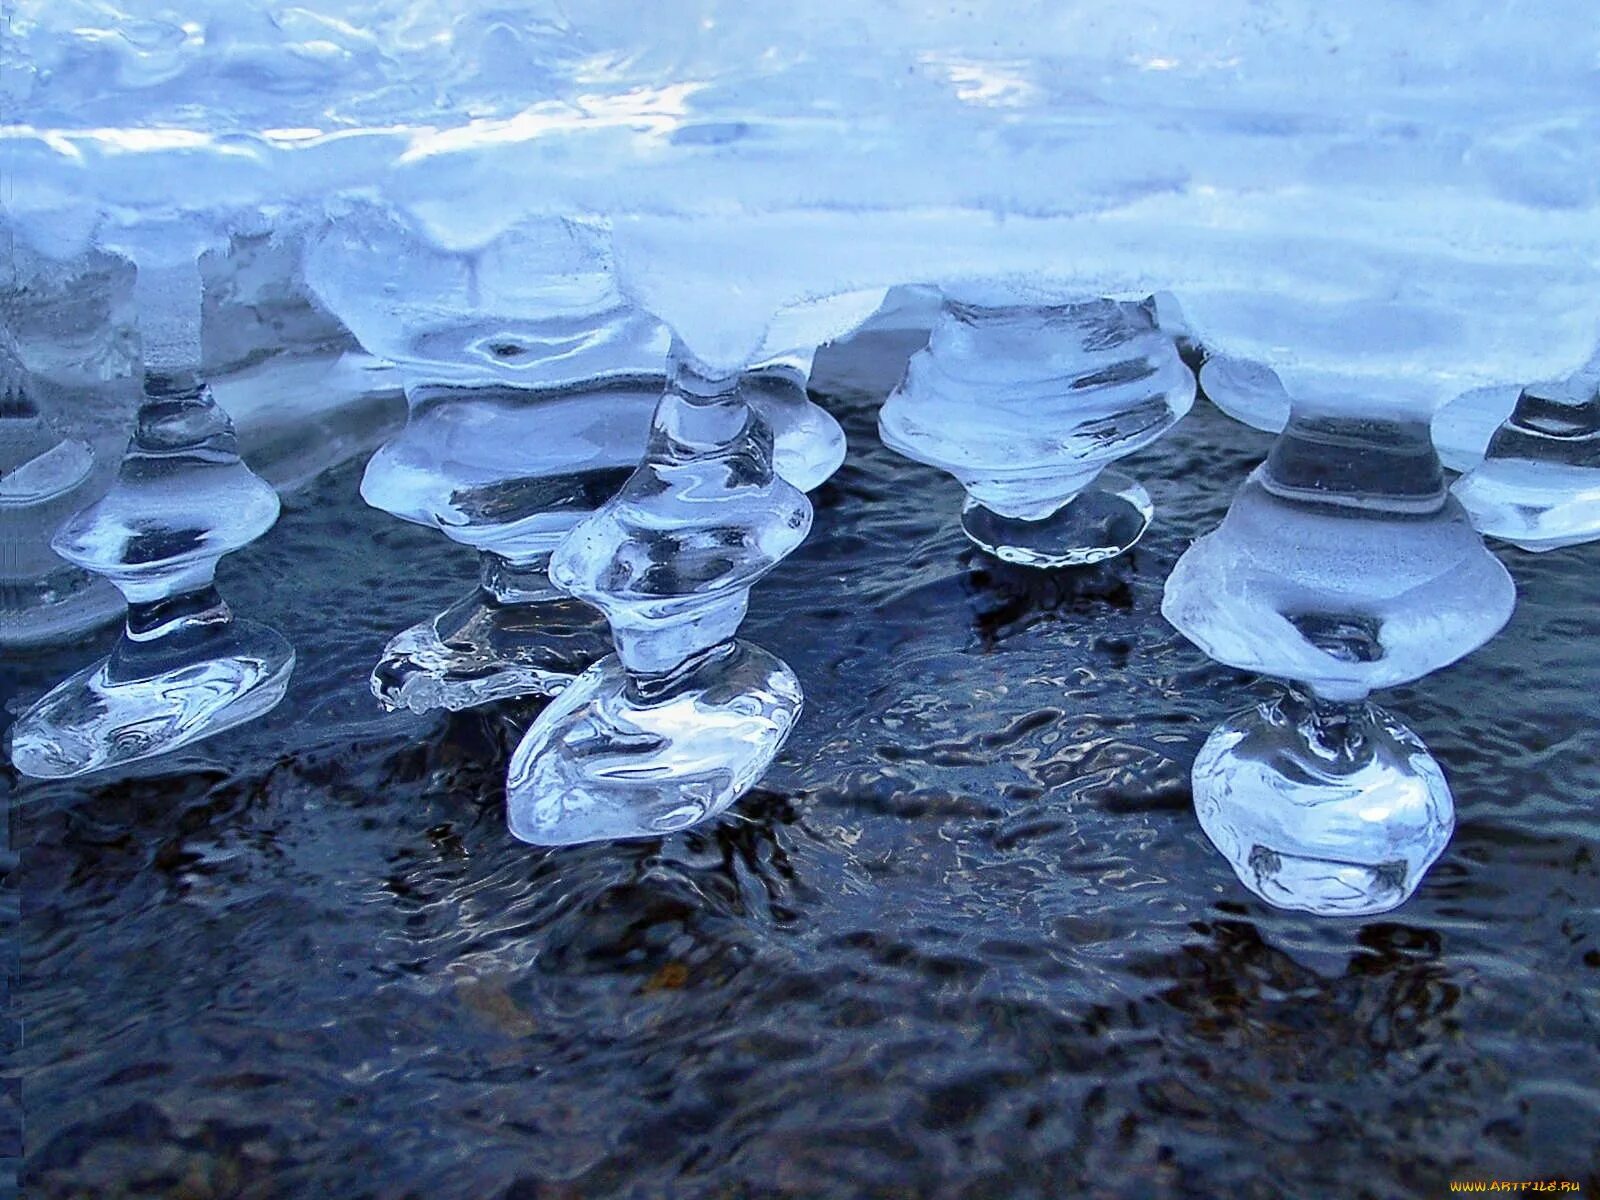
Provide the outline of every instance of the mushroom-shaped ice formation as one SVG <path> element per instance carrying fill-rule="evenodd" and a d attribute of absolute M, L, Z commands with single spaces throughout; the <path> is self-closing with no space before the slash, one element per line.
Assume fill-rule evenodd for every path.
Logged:
<path fill-rule="evenodd" d="M 1178 630 L 1220 663 L 1293 681 L 1289 695 L 1237 715 L 1220 725 L 1203 747 L 1192 770 L 1195 805 L 1202 826 L 1248 888 L 1272 904 L 1321 914 L 1367 915 L 1402 904 L 1447 843 L 1453 828 L 1453 801 L 1440 767 L 1413 733 L 1366 698 L 1372 690 L 1415 680 L 1456 660 L 1491 638 L 1509 618 L 1515 598 L 1513 583 L 1448 491 L 1424 421 L 1297 408 L 1266 462 L 1245 481 L 1221 526 L 1185 552 L 1166 584 L 1162 613 Z"/>
<path fill-rule="evenodd" d="M 275 706 L 285 693 L 295 657 L 289 644 L 271 628 L 235 618 L 213 585 L 217 560 L 267 532 L 278 516 L 278 495 L 240 461 L 231 424 L 193 375 L 149 375 L 136 429 L 115 483 L 107 495 L 69 520 L 55 537 L 54 548 L 69 562 L 110 579 L 129 602 L 125 630 L 109 657 L 58 685 L 19 719 L 13 729 L 12 760 L 19 771 L 36 778 L 68 777 L 164 754 L 258 717 Z"/>
<path fill-rule="evenodd" d="M 290 646 L 274 629 L 235 619 L 213 585 L 217 561 L 266 533 L 280 512 L 277 493 L 240 460 L 232 423 L 215 402 L 200 372 L 201 286 L 198 257 L 214 239 L 208 220 L 193 215 L 102 230 L 103 241 L 134 259 L 137 269 L 134 292 L 143 358 L 143 396 L 131 441 L 110 492 L 66 521 L 51 544 L 68 562 L 109 579 L 129 603 L 125 629 L 110 657 L 61 683 L 21 717 L 13 728 L 13 762 L 25 774 L 41 777 L 71 776 L 160 755 L 256 718 L 276 705 L 285 693 L 295 657 Z"/>
<path fill-rule="evenodd" d="M 961 520 L 969 540 L 1003 560 L 1039 568 L 1090 564 L 1121 554 L 1143 536 L 1153 509 L 1144 487 L 1108 465 L 1157 439 L 1190 409 L 1196 385 L 1171 336 L 1156 328 L 1149 306 L 1106 300 L 1061 305 L 981 304 L 948 295 L 926 348 L 913 356 L 904 379 L 879 412 L 880 437 L 892 450 L 955 474 L 968 493 Z"/>
<path fill-rule="evenodd" d="M 738 378 L 707 369 L 680 343 L 674 344 L 669 385 L 654 415 L 644 461 L 619 492 L 573 530 L 553 557 L 550 576 L 557 585 L 607 613 L 617 651 L 586 671 L 541 714 L 513 755 L 508 778 L 508 821 L 515 836 L 539 845 L 657 836 L 691 826 L 724 810 L 760 778 L 784 742 L 801 708 L 801 686 L 791 670 L 771 654 L 734 636 L 745 615 L 750 588 L 802 542 L 811 525 L 811 508 L 804 494 L 774 471 L 772 431 L 762 413 L 741 395 Z"/>
<path fill-rule="evenodd" d="M 553 589 L 547 574 L 550 556 L 566 533 L 619 490 L 642 456 L 664 376 L 670 336 L 662 322 L 628 302 L 616 285 L 605 227 L 595 222 L 550 218 L 524 220 L 475 249 L 444 249 L 395 211 L 347 205 L 312 246 L 308 274 L 320 297 L 349 322 L 367 348 L 398 365 L 411 406 L 407 427 L 373 455 L 361 485 L 367 502 L 479 551 L 481 584 L 457 603 L 395 636 L 372 674 L 372 690 L 387 707 L 460 709 L 513 696 L 554 694 L 607 650 L 605 627 L 598 611 Z M 839 425 L 804 394 L 811 349 L 783 346 L 760 361 L 742 385 L 775 432 L 777 472 L 803 490 L 817 486 L 837 469 L 845 451 Z"/>
<path fill-rule="evenodd" d="M 1480 457 L 1452 487 L 1482 533 L 1538 553 L 1600 538 L 1600 356 L 1594 357 L 1582 370 L 1565 380 L 1527 385 L 1519 390 L 1503 420 L 1492 429 Z M 1464 397 L 1436 413 L 1433 429 L 1456 444 L 1477 441 L 1471 435 L 1496 396 L 1488 391 Z"/>

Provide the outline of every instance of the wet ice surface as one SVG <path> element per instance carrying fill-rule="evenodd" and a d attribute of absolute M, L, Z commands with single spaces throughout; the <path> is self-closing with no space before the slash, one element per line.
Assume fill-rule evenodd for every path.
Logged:
<path fill-rule="evenodd" d="M 222 562 L 218 583 L 239 609 L 294 634 L 300 661 L 287 701 L 259 722 L 194 748 L 161 776 L 13 787 L 13 845 L 22 850 L 25 1177 L 36 1196 L 375 1197 L 919 1196 L 1439 1196 L 1451 1178 L 1558 1178 L 1600 1187 L 1600 875 L 1592 840 L 1600 762 L 1595 741 L 1595 544 L 1538 556 L 1496 547 L 1517 578 L 1521 604 L 1503 634 L 1460 664 L 1384 697 L 1442 761 L 1459 805 L 1456 837 L 1410 904 L 1373 923 L 1318 920 L 1255 903 L 1205 839 L 1188 804 L 1188 764 L 1213 725 L 1269 688 L 1204 659 L 1159 617 L 1162 581 L 1189 540 L 1212 527 L 1270 441 L 1201 405 L 1162 441 L 1128 460 L 1158 504 L 1150 533 L 1122 559 L 1075 573 L 1039 575 L 984 559 L 960 534 L 958 483 L 880 446 L 874 412 L 913 348 L 905 342 L 828 351 L 814 386 L 851 436 L 851 458 L 816 500 L 812 538 L 756 588 L 744 635 L 790 662 L 806 686 L 806 712 L 766 782 L 715 825 L 662 841 L 537 852 L 504 830 L 504 762 L 533 709 L 513 706 L 433 720 L 379 713 L 365 676 L 394 628 L 437 610 L 473 582 L 475 555 L 360 505 L 353 465 L 291 500 L 272 534 Z M 90 654 L 30 662 L 12 684 L 28 699 Z"/>

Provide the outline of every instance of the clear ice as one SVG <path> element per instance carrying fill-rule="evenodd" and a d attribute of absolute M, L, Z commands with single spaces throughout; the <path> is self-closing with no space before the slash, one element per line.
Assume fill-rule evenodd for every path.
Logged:
<path fill-rule="evenodd" d="M 1214 730 L 1198 754 L 1192 773 L 1197 815 L 1202 828 L 1248 889 L 1273 905 L 1328 916 L 1369 916 L 1404 903 L 1447 845 L 1454 828 L 1453 801 L 1441 769 L 1418 737 L 1384 710 L 1372 704 L 1324 705 L 1309 695 L 1291 690 L 1284 696 L 1231 717 Z"/>
<path fill-rule="evenodd" d="M 950 296 L 971 318 L 939 317 L 939 332 L 884 415 L 884 433 L 907 453 L 935 462 L 970 485 L 963 525 L 978 544 L 1014 562 L 1083 563 L 1129 546 L 1150 518 L 1145 493 L 1113 461 L 1163 429 L 1189 402 L 1172 343 L 1206 347 L 1203 385 L 1223 405 L 1275 430 L 1289 419 L 1289 398 L 1333 413 L 1425 414 L 1463 393 L 1571 374 L 1600 329 L 1600 125 L 1593 86 L 1600 36 L 1590 0 L 1476 11 L 1471 21 L 1447 4 L 1334 22 L 1311 0 L 1117 9 L 988 0 L 954 6 L 838 6 L 809 0 L 774 8 L 731 0 L 509 6 L 499 0 L 13 0 L 0 44 L 5 228 L 20 262 L 92 263 L 120 307 L 128 270 L 106 251 L 136 258 L 146 350 L 199 367 L 199 292 L 151 284 L 172 262 L 171 245 L 152 252 L 148 225 L 227 233 L 234 255 L 216 259 L 209 352 L 240 383 L 241 404 L 321 442 L 317 413 L 350 391 L 258 355 L 283 336 L 332 354 L 331 324 L 293 298 L 302 281 L 258 291 L 251 271 L 304 272 L 304 283 L 374 358 L 393 364 L 410 400 L 411 428 L 394 438 L 369 475 L 368 495 L 479 552 L 483 586 L 397 637 L 373 680 L 384 700 L 421 707 L 555 688 L 600 647 L 599 625 L 579 603 L 599 603 L 623 654 L 581 678 L 620 731 L 619 706 L 668 692 L 723 711 L 735 692 L 787 712 L 786 676 L 753 652 L 738 651 L 734 598 L 771 558 L 762 539 L 790 513 L 790 492 L 730 469 L 704 501 L 678 483 L 747 453 L 711 438 L 699 451 L 656 454 L 695 391 L 679 377 L 648 431 L 644 419 L 671 338 L 692 348 L 720 397 L 704 406 L 753 411 L 750 445 L 765 444 L 768 477 L 803 486 L 841 443 L 799 395 L 812 349 L 860 322 L 893 289 Z M 1275 671 L 1347 706 L 1440 658 L 1405 596 L 1365 598 L 1347 577 L 1351 548 L 1334 539 L 1318 555 L 1269 528 L 1280 511 L 1308 512 L 1311 532 L 1359 529 L 1434 581 L 1422 531 L 1456 522 L 1447 506 L 1408 523 L 1385 515 L 1324 528 L 1332 491 L 1316 502 L 1242 495 L 1223 540 L 1278 549 L 1213 582 L 1218 596 L 1275 577 L 1261 628 L 1229 628 L 1225 619 L 1180 614 L 1223 657 Z M 1483 525 L 1532 547 L 1568 543 L 1593 521 L 1583 406 L 1530 389 L 1487 462 L 1457 489 Z M 30 393 L 60 433 L 96 452 L 104 481 L 133 407 L 111 419 L 68 376 L 87 378 L 120 356 L 115 338 L 81 340 L 71 320 L 44 337 L 19 334 Z M 717 746 L 719 782 L 663 752 L 659 804 L 691 794 L 707 813 L 766 759 L 735 739 Z M 620 774 L 591 780 L 567 727 L 529 778 L 574 779 L 590 812 L 622 810 Z M 0 262 L 9 292 L 29 297 L 17 329 L 78 292 L 53 272 Z M 735 544 L 725 580 L 697 584 L 673 558 L 721 528 Z M 585 420 L 627 407 L 628 437 L 557 464 Z M 546 588 L 544 565 L 600 538 L 607 548 L 551 585 L 572 585 L 572 602 Z M 34 462 L 37 427 L 10 424 L 1 471 Z M 1162 293 L 1143 306 L 1063 306 L 1061 298 Z M 671 668 L 637 664 L 640 612 Z M 1118 350 L 1093 344 L 1098 323 L 1139 326 Z M 1429 598 L 1473 632 L 1444 583 Z M 648 439 L 656 458 L 624 475 Z M 1027 319 L 978 314 L 1014 303 Z"/>
<path fill-rule="evenodd" d="M 133 435 L 112 487 L 103 497 L 74 514 L 56 533 L 51 545 L 67 562 L 108 579 L 128 602 L 125 628 L 109 657 L 59 684 L 18 719 L 12 730 L 12 762 L 22 774 L 43 778 L 67 777 L 159 756 L 254 719 L 282 700 L 294 662 L 293 650 L 278 633 L 262 625 L 235 619 L 213 584 L 218 559 L 263 535 L 278 519 L 278 494 L 240 460 L 234 429 L 194 367 L 199 362 L 200 284 L 194 257 L 144 264 L 136 285 L 145 365 L 144 392 Z"/>
<path fill-rule="evenodd" d="M 603 387 L 544 392 L 491 387 L 417 391 L 407 429 L 370 460 L 361 494 L 370 504 L 479 550 L 480 587 L 443 612 L 402 632 L 391 641 L 372 677 L 373 692 L 390 708 L 457 710 L 514 696 L 554 694 L 609 649 L 604 622 L 596 610 L 555 590 L 546 573 L 549 557 L 570 529 L 619 490 L 642 456 L 660 387 L 647 391 L 643 381 L 620 380 Z M 747 376 L 743 386 L 775 432 L 774 470 L 805 491 L 830 476 L 843 457 L 843 436 L 836 423 L 787 375 Z"/>
<path fill-rule="evenodd" d="M 129 607 L 124 632 L 109 657 L 61 683 L 19 718 L 13 730 L 12 761 L 20 772 L 40 779 L 73 776 L 164 754 L 258 717 L 280 702 L 295 659 L 290 645 L 271 628 L 234 618 L 213 585 L 217 560 L 267 532 L 278 516 L 278 495 L 241 463 L 230 423 L 196 380 L 150 379 L 149 392 L 116 482 L 107 495 L 69 520 L 56 535 L 53 546 L 67 561 L 108 578 L 124 595 Z"/>
<path fill-rule="evenodd" d="M 1424 422 L 1297 409 L 1267 459 L 1243 484 L 1221 526 L 1184 553 L 1167 581 L 1162 611 L 1170 622 L 1211 657 L 1230 666 L 1292 680 L 1291 695 L 1237 715 L 1215 730 L 1195 761 L 1194 802 L 1202 826 L 1248 888 L 1272 904 L 1324 914 L 1362 915 L 1386 911 L 1407 899 L 1448 842 L 1453 826 L 1453 803 L 1441 769 L 1414 734 L 1366 698 L 1372 690 L 1412 681 L 1453 662 L 1492 637 L 1510 617 L 1516 595 L 1507 571 L 1485 547 L 1460 503 L 1449 494 Z"/>
<path fill-rule="evenodd" d="M 1493 432 L 1481 460 L 1452 486 L 1481 532 L 1535 553 L 1556 549 L 1600 538 L 1600 360 L 1598 356 L 1586 369 L 1564 381 L 1522 387 L 1509 414 Z"/>
<path fill-rule="evenodd" d="M 880 437 L 897 452 L 953 473 L 968 493 L 961 520 L 969 540 L 1005 561 L 1041 568 L 1090 564 L 1118 555 L 1136 543 L 1149 524 L 1153 506 L 1141 485 L 1107 465 L 1156 440 L 1192 407 L 1195 382 L 1170 336 L 1158 329 L 1147 306 L 1108 300 L 1056 306 L 978 304 L 947 297 L 926 347 L 912 358 L 905 378 L 879 411 Z"/>
<path fill-rule="evenodd" d="M 91 444 L 58 434 L 28 390 L 17 356 L 0 345 L 0 647 L 12 652 L 57 643 L 112 621 L 122 613 L 123 602 L 113 586 L 61 558 L 49 545 L 52 532 L 91 495 L 97 467 Z"/>
<path fill-rule="evenodd" d="M 804 494 L 775 471 L 773 432 L 759 407 L 748 403 L 738 377 L 709 370 L 675 344 L 668 387 L 655 411 L 643 462 L 614 497 L 577 525 L 556 551 L 549 570 L 554 584 L 605 612 L 617 650 L 582 674 L 539 715 L 512 757 L 508 778 L 508 823 L 514 836 L 538 845 L 659 836 L 706 820 L 727 808 L 760 777 L 781 748 L 801 708 L 801 688 L 792 671 L 772 654 L 735 638 L 753 584 L 802 543 L 811 525 L 811 507 Z"/>
<path fill-rule="evenodd" d="M 1223 355 L 1208 355 L 1198 373 L 1199 388 L 1206 398 L 1231 417 L 1264 432 L 1280 433 L 1287 424 L 1292 406 L 1290 398 L 1278 376 L 1265 364 Z"/>
<path fill-rule="evenodd" d="M 516 696 L 554 694 L 605 653 L 609 643 L 600 613 L 553 588 L 546 573 L 551 554 L 572 527 L 616 493 L 641 459 L 664 376 L 670 335 L 661 323 L 630 304 L 617 289 L 605 230 L 571 220 L 529 220 L 471 252 L 432 249 L 395 214 L 363 205 L 321 236 L 313 250 L 311 279 L 320 296 L 359 332 L 366 347 L 398 364 L 411 403 L 407 427 L 374 455 L 363 478 L 362 496 L 375 507 L 431 528 L 480 553 L 480 584 L 470 595 L 394 637 L 372 675 L 372 691 L 389 708 L 458 709 Z M 757 366 L 742 386 L 776 433 L 775 469 L 804 490 L 819 485 L 844 459 L 843 431 L 804 394 L 810 353 L 793 352 Z"/>

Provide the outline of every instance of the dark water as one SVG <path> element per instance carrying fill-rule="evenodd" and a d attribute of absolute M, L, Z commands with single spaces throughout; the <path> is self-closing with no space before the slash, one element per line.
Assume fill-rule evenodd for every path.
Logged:
<path fill-rule="evenodd" d="M 272 535 L 224 562 L 221 583 L 237 610 L 283 629 L 301 654 L 289 699 L 273 714 L 141 777 L 39 786 L 6 774 L 22 904 L 24 1185 L 34 1197 L 598 1198 L 603 1197 L 1437 1197 L 1456 1179 L 1567 1179 L 1600 1190 L 1600 873 L 1595 846 L 1599 545 L 1539 557 L 1503 549 L 1522 599 L 1502 636 L 1459 666 L 1385 697 L 1443 761 L 1458 797 L 1455 841 L 1411 903 L 1383 920 L 1355 924 L 1280 913 L 1249 898 L 1201 834 L 1189 805 L 1187 766 L 1212 725 L 1268 686 L 1211 664 L 1160 620 L 1160 584 L 1187 541 L 1212 526 L 1269 440 L 1201 406 L 1162 443 L 1129 462 L 1159 503 L 1157 523 L 1136 552 L 1098 569 L 1041 576 L 985 560 L 958 533 L 954 481 L 885 452 L 872 430 L 876 402 L 898 374 L 907 347 L 880 342 L 835 350 L 819 365 L 819 396 L 847 425 L 850 461 L 818 495 L 814 536 L 757 590 L 746 633 L 794 665 L 809 696 L 804 721 L 765 784 L 718 824 L 664 841 L 539 852 L 503 830 L 504 763 L 532 709 L 516 706 L 433 720 L 379 714 L 364 679 L 388 635 L 468 588 L 473 555 L 362 506 L 349 467 L 295 499 Z M 8 673 L 15 703 L 88 657 L 87 649 Z"/>

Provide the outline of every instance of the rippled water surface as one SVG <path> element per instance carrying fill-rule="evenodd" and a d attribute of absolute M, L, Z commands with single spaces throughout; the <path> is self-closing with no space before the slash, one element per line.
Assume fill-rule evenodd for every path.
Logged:
<path fill-rule="evenodd" d="M 885 337 L 825 352 L 815 386 L 850 434 L 850 460 L 818 494 L 815 534 L 757 590 L 745 633 L 791 663 L 808 692 L 803 721 L 765 784 L 717 824 L 663 841 L 541 852 L 504 832 L 504 763 L 534 709 L 515 705 L 434 720 L 378 713 L 365 678 L 388 636 L 471 586 L 472 553 L 362 506 L 351 466 L 292 499 L 274 533 L 223 563 L 221 585 L 239 611 L 284 630 L 300 654 L 289 698 L 274 714 L 134 777 L 39 785 L 5 774 L 21 895 L 25 1186 L 37 1197 L 561 1198 L 1447 1196 L 1451 1179 L 1564 1178 L 1600 1190 L 1600 873 L 1595 846 L 1600 545 L 1537 556 L 1503 548 L 1521 603 L 1505 633 L 1466 662 L 1384 699 L 1430 744 L 1457 791 L 1456 839 L 1410 904 L 1383 919 L 1359 924 L 1275 912 L 1249 897 L 1202 835 L 1190 808 L 1187 768 L 1211 726 L 1270 687 L 1210 663 L 1159 618 L 1160 585 L 1182 548 L 1220 519 L 1232 491 L 1270 442 L 1201 405 L 1160 444 L 1128 461 L 1158 502 L 1157 523 L 1134 553 L 1099 568 L 1043 575 L 1003 566 L 970 549 L 957 528 L 958 485 L 879 446 L 873 416 L 912 347 Z M 12 711 L 89 656 L 83 648 L 6 671 Z"/>

